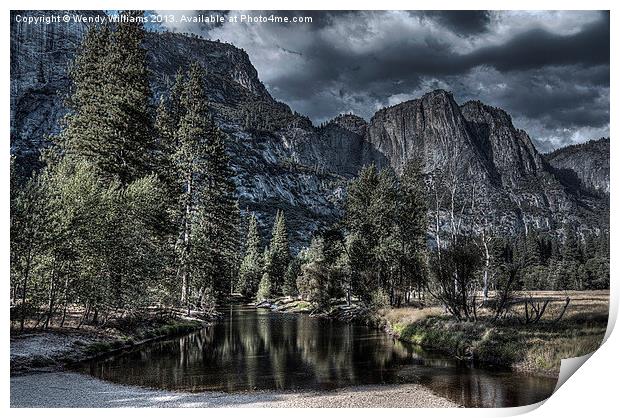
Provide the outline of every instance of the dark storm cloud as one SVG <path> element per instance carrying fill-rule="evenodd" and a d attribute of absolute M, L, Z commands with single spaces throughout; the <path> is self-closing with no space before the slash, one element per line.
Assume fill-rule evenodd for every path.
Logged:
<path fill-rule="evenodd" d="M 454 10 L 452 11 L 426 11 L 421 14 L 435 20 L 446 28 L 451 30 L 457 34 L 468 35 L 478 34 L 486 31 L 490 22 L 490 15 L 488 11 L 462 10 Z"/>
<path fill-rule="evenodd" d="M 453 77 L 448 79 L 456 98 L 461 101 L 476 99 L 505 109 L 521 120 L 536 120 L 538 127 L 553 131 L 585 127 L 604 129 L 609 125 L 609 88 L 601 84 L 588 82 L 588 74 L 609 73 L 609 66 L 587 67 L 580 65 L 568 66 L 546 67 L 542 69 L 503 73 L 496 70 L 480 68 L 464 77 Z M 528 126 L 519 126 L 527 130 Z"/>
<path fill-rule="evenodd" d="M 377 49 L 360 53 L 353 50 L 340 50 L 328 41 L 319 39 L 306 51 L 297 53 L 307 56 L 305 74 L 292 74 L 282 77 L 277 84 L 295 94 L 307 93 L 308 81 L 312 84 L 324 84 L 334 80 L 344 80 L 350 88 L 357 88 L 378 83 L 383 87 L 398 80 L 416 85 L 420 76 L 435 76 L 460 74 L 480 65 L 487 65 L 502 71 L 509 71 L 533 69 L 546 66 L 576 64 L 589 65 L 609 63 L 609 21 L 605 18 L 574 35 L 556 35 L 541 29 L 530 30 L 498 45 L 482 48 L 469 54 L 460 54 L 451 48 L 451 44 L 442 39 L 428 38 L 411 43 L 409 39 L 387 39 L 384 45 L 377 45 Z M 388 89 L 387 93 L 392 93 L 392 89 Z M 350 36 L 356 36 L 354 31 Z"/>
<path fill-rule="evenodd" d="M 600 20 L 587 26 L 576 34 L 568 36 L 559 36 L 542 29 L 534 29 L 518 35 L 501 45 L 492 47 L 483 48 L 471 54 L 468 58 L 472 65 L 481 64 L 491 65 L 500 71 L 537 68 L 548 65 L 575 64 L 600 64 L 609 63 L 610 51 L 610 23 L 608 14 L 602 14 Z"/>
<path fill-rule="evenodd" d="M 228 41 L 246 50 L 272 95 L 317 122 L 329 119 L 342 112 L 354 112 L 368 119 L 381 107 L 417 97 L 434 88 L 444 88 L 453 91 L 457 100 L 479 99 L 508 111 L 519 127 L 527 130 L 542 148 L 551 148 L 565 142 L 586 140 L 588 135 L 608 134 L 609 116 L 609 59 L 610 47 L 609 14 L 605 12 L 503 12 L 463 11 L 433 12 L 288 11 L 274 13 L 289 16 L 312 16 L 313 23 L 300 25 L 225 25 L 207 30 L 207 36 Z M 275 12 L 252 12 L 266 14 Z"/>

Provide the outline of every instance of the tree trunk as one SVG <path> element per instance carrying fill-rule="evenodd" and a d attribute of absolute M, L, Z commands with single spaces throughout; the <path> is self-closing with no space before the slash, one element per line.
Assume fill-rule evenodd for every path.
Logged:
<path fill-rule="evenodd" d="M 81 318 L 77 326 L 77 328 L 78 330 L 81 326 L 87 319 L 90 314 L 90 302 L 87 302 L 84 313 Z"/>
<path fill-rule="evenodd" d="M 348 285 L 347 289 L 347 293 L 346 297 L 347 301 L 347 306 L 350 306 L 351 304 L 351 295 L 352 291 L 351 287 L 352 287 L 351 281 L 350 279 Z"/>
<path fill-rule="evenodd" d="M 48 329 L 52 319 L 55 299 L 55 289 L 54 287 L 56 271 L 56 261 L 55 259 L 53 264 L 49 282 L 48 303 L 48 311 L 44 326 L 45 329 Z"/>
<path fill-rule="evenodd" d="M 65 280 L 64 284 L 63 297 L 63 313 L 62 318 L 60 324 L 61 329 L 64 325 L 66 319 L 68 300 L 68 277 L 66 277 Z"/>
<path fill-rule="evenodd" d="M 26 304 L 27 286 L 29 278 L 31 261 L 31 249 L 29 248 L 26 261 L 26 267 L 24 273 L 22 293 L 21 315 L 20 322 L 20 332 L 24 330 L 25 319 L 26 313 Z"/>
<path fill-rule="evenodd" d="M 488 287 L 489 282 L 488 277 L 490 265 L 490 256 L 487 239 L 485 234 L 483 232 L 483 243 L 485 254 L 485 263 L 483 279 L 483 301 L 486 302 L 488 297 Z"/>
<path fill-rule="evenodd" d="M 190 219 L 192 208 L 193 176 L 191 172 L 187 176 L 186 180 L 187 188 L 187 197 L 185 205 L 185 214 L 183 236 L 182 267 L 182 279 L 181 302 L 188 305 L 188 312 L 189 310 L 189 267 L 190 235 Z"/>

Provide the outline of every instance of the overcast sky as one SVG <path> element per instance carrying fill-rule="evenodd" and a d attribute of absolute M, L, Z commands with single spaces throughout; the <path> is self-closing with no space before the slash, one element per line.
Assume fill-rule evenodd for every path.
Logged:
<path fill-rule="evenodd" d="M 368 120 L 380 108 L 418 97 L 430 90 L 441 88 L 451 91 L 459 104 L 474 98 L 510 112 L 516 126 L 527 131 L 542 152 L 568 144 L 609 135 L 609 59 L 610 37 L 608 13 L 593 11 L 518 11 L 502 12 L 466 11 L 440 12 L 372 11 L 332 12 L 281 12 L 291 16 L 311 15 L 314 22 L 302 25 L 265 23 L 252 24 L 226 23 L 217 25 L 169 23 L 167 29 L 226 41 L 246 50 L 260 77 L 272 95 L 318 123 L 345 112 L 352 112 Z M 245 12 L 222 12 L 225 17 Z M 210 14 L 193 11 L 184 15 Z M 247 12 L 268 15 L 273 12 Z"/>

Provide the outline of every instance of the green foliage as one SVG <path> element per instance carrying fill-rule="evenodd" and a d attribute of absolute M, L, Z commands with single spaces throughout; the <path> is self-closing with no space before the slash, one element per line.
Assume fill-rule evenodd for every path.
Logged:
<path fill-rule="evenodd" d="M 197 65 L 192 65 L 187 75 L 179 72 L 168 96 L 161 99 L 153 125 L 143 28 L 138 19 L 127 19 L 112 28 L 106 25 L 89 30 L 70 71 L 73 86 L 67 102 L 70 109 L 53 149 L 45 155 L 45 168 L 28 179 L 19 179 L 11 163 L 11 299 L 20 308 L 13 310 L 23 326 L 26 315 L 37 313 L 47 327 L 55 315 L 62 313 L 62 324 L 69 304 L 83 305 L 84 315 L 81 321 L 105 322 L 112 313 L 140 309 L 154 303 L 168 305 L 183 302 L 184 307 L 208 310 L 228 294 L 237 278 L 239 243 L 239 214 L 226 145 L 227 137 L 217 126 L 210 113 L 204 85 L 205 71 Z M 134 16 L 142 12 L 129 11 L 124 13 Z M 273 248 L 281 246 L 281 238 Z"/>
<path fill-rule="evenodd" d="M 238 233 L 239 215 L 235 195 L 235 187 L 225 148 L 226 137 L 214 123 L 208 108 L 204 82 L 205 72 L 200 66 L 193 64 L 190 69 L 179 100 L 181 111 L 174 110 L 176 98 L 172 96 L 170 107 L 173 111 L 168 119 L 174 122 L 178 117 L 178 124 L 174 138 L 176 150 L 172 157 L 173 177 L 179 180 L 176 216 L 179 228 L 177 248 L 178 252 L 178 271 L 182 281 L 180 301 L 188 305 L 193 303 L 202 308 L 213 306 L 213 301 L 219 300 L 229 293 L 236 278 L 239 246 Z M 165 137 L 172 128 L 161 128 Z M 159 126 L 165 125 L 161 116 Z M 177 83 L 181 82 L 181 78 L 177 76 Z M 192 293 L 192 287 L 199 291 Z M 175 86 L 173 93 L 180 89 Z"/>
<path fill-rule="evenodd" d="M 258 289 L 256 296 L 256 300 L 259 302 L 272 298 L 272 290 L 271 279 L 269 273 L 265 272 L 262 276 Z"/>
<path fill-rule="evenodd" d="M 301 273 L 302 261 L 300 257 L 293 257 L 290 262 L 287 269 L 283 286 L 283 294 L 289 296 L 297 296 L 299 293 L 297 286 L 297 278 Z"/>
<path fill-rule="evenodd" d="M 282 293 L 282 289 L 284 282 L 290 259 L 290 253 L 284 213 L 278 209 L 272 231 L 272 235 L 268 250 L 268 254 L 266 257 L 264 271 L 267 272 L 271 283 L 271 293 L 275 295 Z"/>
<path fill-rule="evenodd" d="M 374 291 L 373 290 L 372 294 L 369 306 L 370 306 L 371 310 L 376 311 L 390 307 L 390 303 L 388 295 L 381 289 L 378 289 Z"/>
<path fill-rule="evenodd" d="M 327 265 L 319 260 L 318 260 L 305 264 L 301 267 L 301 274 L 298 279 L 297 286 L 304 300 L 306 300 L 314 304 L 318 309 L 326 309 L 329 305 L 330 299 L 328 289 L 329 273 Z"/>
<path fill-rule="evenodd" d="M 531 231 L 524 237 L 518 238 L 514 244 L 508 244 L 523 267 L 520 287 L 525 290 L 572 290 L 603 289 L 608 287 L 609 279 L 609 237 L 607 233 L 578 233 L 572 226 L 565 226 L 563 236 Z"/>
<path fill-rule="evenodd" d="M 325 257 L 325 247 L 323 238 L 318 237 L 313 239 L 310 247 L 297 258 L 303 261 L 300 267 L 300 273 L 297 278 L 296 282 L 296 286 L 302 299 L 306 300 L 310 302 L 320 309 L 326 309 L 329 305 L 330 295 L 331 267 Z"/>
<path fill-rule="evenodd" d="M 251 298 L 256 295 L 262 274 L 262 266 L 263 258 L 261 252 L 261 242 L 260 235 L 258 231 L 257 220 L 253 213 L 249 219 L 248 232 L 245 244 L 245 254 L 242 260 L 239 270 L 239 277 L 237 289 L 241 294 L 247 298 Z"/>
<path fill-rule="evenodd" d="M 433 294 L 457 320 L 476 320 L 476 295 L 478 288 L 476 281 L 478 271 L 481 266 L 481 254 L 473 241 L 465 237 L 460 237 L 457 241 L 444 248 L 434 250 L 431 259 L 430 267 L 433 278 Z"/>
<path fill-rule="evenodd" d="M 64 128 L 59 139 L 68 154 L 83 157 L 99 169 L 103 175 L 110 179 L 117 178 L 124 185 L 151 172 L 153 164 L 151 160 L 154 147 L 153 124 L 150 107 L 151 94 L 148 79 L 146 52 L 142 45 L 145 34 L 143 26 L 136 18 L 121 21 L 112 31 L 107 26 L 91 28 L 69 73 L 73 83 L 72 93 L 67 103 L 71 110 L 64 123 Z M 122 12 L 132 16 L 142 13 L 138 11 Z"/>
<path fill-rule="evenodd" d="M 346 207 L 345 225 L 348 232 L 346 242 L 351 278 L 350 289 L 363 300 L 370 302 L 373 291 L 379 288 L 389 295 L 390 304 L 397 305 L 409 300 L 414 289 L 422 289 L 426 280 L 425 254 L 426 250 L 426 210 L 423 181 L 420 165 L 413 160 L 405 166 L 402 177 L 398 179 L 388 168 L 378 172 L 374 166 L 365 167 L 349 186 Z"/>

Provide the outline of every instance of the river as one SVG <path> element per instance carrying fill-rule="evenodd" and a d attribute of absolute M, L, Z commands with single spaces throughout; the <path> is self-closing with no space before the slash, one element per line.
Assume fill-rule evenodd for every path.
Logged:
<path fill-rule="evenodd" d="M 275 313 L 267 310 L 232 304 L 225 309 L 225 316 L 213 326 L 188 335 L 146 344 L 127 352 L 87 362 L 79 366 L 78 371 L 112 382 L 151 388 L 191 392 L 217 391 L 242 392 L 261 390 L 327 390 L 350 386 L 377 384 L 419 383 L 429 388 L 435 393 L 465 406 L 478 407 L 504 407 L 526 405 L 540 401 L 550 396 L 556 384 L 556 379 L 524 375 L 508 371 L 476 367 L 436 353 L 426 352 L 416 346 L 395 340 L 384 332 L 364 326 L 297 314 Z"/>

